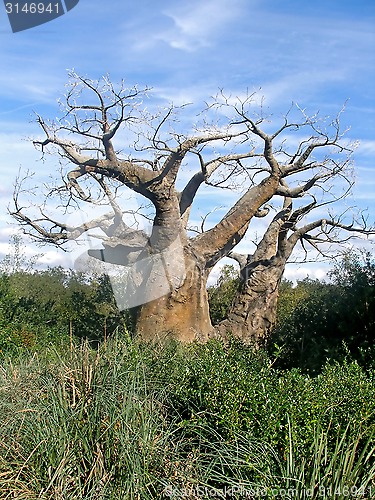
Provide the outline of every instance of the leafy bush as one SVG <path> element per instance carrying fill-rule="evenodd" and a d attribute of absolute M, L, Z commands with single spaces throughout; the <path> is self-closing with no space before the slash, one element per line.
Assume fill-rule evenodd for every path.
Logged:
<path fill-rule="evenodd" d="M 19 349 L 43 350 L 49 342 L 61 344 L 62 340 L 69 346 L 69 335 L 75 340 L 81 338 L 87 338 L 94 344 L 109 336 L 118 330 L 126 330 L 126 323 L 130 324 L 130 315 L 118 311 L 113 295 L 108 276 L 89 277 L 85 274 L 58 268 L 43 271 L 33 272 L 18 271 L 11 274 L 3 273 L 0 278 L 0 355 L 13 352 L 15 345 Z"/>
<path fill-rule="evenodd" d="M 272 337 L 270 352 L 282 347 L 279 358 L 279 365 L 285 367 L 299 367 L 311 373 L 319 373 L 327 359 L 344 360 L 348 355 L 367 367 L 374 367 L 375 353 L 374 349 L 375 329 L 375 264 L 368 253 L 357 253 L 349 252 L 335 266 L 331 273 L 331 283 L 323 283 L 316 280 L 305 279 L 301 281 L 294 288 L 290 282 L 284 282 L 281 288 L 278 309 L 278 323 Z"/>

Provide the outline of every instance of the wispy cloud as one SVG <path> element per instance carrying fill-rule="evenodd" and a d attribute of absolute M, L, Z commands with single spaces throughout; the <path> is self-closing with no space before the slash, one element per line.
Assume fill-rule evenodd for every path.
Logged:
<path fill-rule="evenodd" d="M 229 7 L 227 0 L 208 0 L 204 2 L 191 2 L 177 8 L 166 10 L 165 14 L 173 20 L 174 24 L 173 28 L 168 32 L 159 35 L 160 39 L 166 42 L 173 48 L 189 51 L 192 51 L 212 45 L 213 41 L 222 30 L 234 19 L 240 15 L 243 4 L 243 0 L 232 0 Z"/>
<path fill-rule="evenodd" d="M 173 24 L 168 23 L 161 29 L 157 30 L 150 36 L 138 41 L 135 45 L 137 49 L 146 49 L 158 42 L 163 42 L 172 48 L 188 52 L 193 52 L 199 49 L 210 47 L 226 27 L 235 19 L 240 15 L 244 4 L 244 0 L 232 0 L 230 3 L 226 0 L 207 0 L 203 2 L 195 0 L 181 5 L 165 8 L 162 12 Z"/>

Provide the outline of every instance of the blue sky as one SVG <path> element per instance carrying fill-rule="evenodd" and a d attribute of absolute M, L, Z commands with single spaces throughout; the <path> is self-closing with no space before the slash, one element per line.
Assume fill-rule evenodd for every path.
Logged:
<path fill-rule="evenodd" d="M 290 0 L 190 0 L 183 1 L 115 0 L 107 2 L 80 0 L 79 4 L 67 14 L 47 24 L 19 33 L 12 34 L 4 8 L 0 7 L 0 198 L 0 258 L 7 250 L 7 243 L 12 227 L 5 208 L 10 201 L 15 178 L 20 167 L 35 171 L 41 176 L 53 174 L 54 164 L 52 160 L 45 163 L 38 161 L 39 155 L 27 139 L 39 135 L 39 129 L 33 121 L 33 111 L 47 118 L 54 118 L 58 113 L 57 101 L 63 94 L 69 68 L 87 77 L 98 78 L 108 72 L 113 81 L 124 79 L 130 85 L 137 84 L 151 86 L 159 104 L 194 102 L 198 107 L 221 87 L 233 94 L 241 94 L 248 88 L 264 95 L 266 104 L 274 114 L 288 110 L 292 101 L 312 112 L 319 110 L 324 115 L 335 115 L 348 99 L 343 121 L 345 126 L 350 126 L 349 138 L 361 141 L 355 156 L 357 185 L 354 190 L 353 204 L 369 209 L 370 220 L 374 221 L 375 195 L 375 3 L 371 0 L 317 0 L 313 2 Z M 53 265 L 66 263 L 66 256 L 50 248 L 44 248 L 44 262 Z M 295 268 L 289 271 L 290 276 L 302 276 L 305 272 L 317 277 L 320 271 L 307 264 L 303 269 Z"/>

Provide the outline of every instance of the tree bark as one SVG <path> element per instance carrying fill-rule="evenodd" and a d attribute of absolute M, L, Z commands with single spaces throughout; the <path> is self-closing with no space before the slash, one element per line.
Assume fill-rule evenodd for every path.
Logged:
<path fill-rule="evenodd" d="M 279 287 L 285 268 L 287 260 L 298 238 L 294 238 L 293 243 L 287 240 L 287 231 L 284 226 L 292 218 L 292 202 L 290 198 L 285 198 L 282 209 L 275 216 L 269 225 L 254 253 L 247 256 L 230 252 L 230 256 L 239 262 L 240 268 L 241 285 L 228 314 L 228 318 L 218 325 L 217 330 L 220 336 L 225 338 L 230 333 L 241 340 L 246 344 L 251 344 L 258 348 L 267 344 L 276 321 Z"/>
<path fill-rule="evenodd" d="M 139 305 L 136 323 L 136 330 L 138 338 L 145 341 L 158 341 L 173 338 L 182 342 L 207 341 L 213 333 L 213 328 L 210 320 L 207 291 L 206 286 L 208 273 L 199 261 L 190 256 L 185 255 L 186 274 L 181 286 L 175 288 L 169 293 L 149 302 Z"/>
<path fill-rule="evenodd" d="M 276 321 L 277 306 L 279 287 L 284 268 L 283 264 L 276 257 L 268 261 L 257 263 L 257 265 L 247 270 L 247 276 L 242 281 L 242 285 L 238 293 L 228 314 L 228 318 L 219 324 L 216 329 L 219 336 L 225 339 L 230 334 L 244 342 L 246 344 L 253 345 L 257 348 L 266 345 Z"/>

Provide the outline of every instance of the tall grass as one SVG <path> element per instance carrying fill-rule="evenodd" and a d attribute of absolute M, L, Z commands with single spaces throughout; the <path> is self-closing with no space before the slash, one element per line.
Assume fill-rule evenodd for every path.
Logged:
<path fill-rule="evenodd" d="M 7 398 L 2 398 L 1 413 L 5 418 L 1 428 L 0 440 L 2 444 L 1 461 L 1 490 L 3 494 L 17 491 L 18 498 L 94 499 L 107 498 L 154 498 L 161 480 L 161 472 L 167 475 L 171 473 L 175 449 L 178 444 L 173 441 L 173 426 L 166 422 L 163 391 L 148 384 L 145 375 L 145 369 L 141 360 L 123 351 L 108 350 L 94 353 L 84 344 L 69 357 L 58 357 L 55 363 L 44 367 L 36 356 L 31 361 L 3 366 L 3 390 Z"/>
<path fill-rule="evenodd" d="M 321 428 L 317 426 L 312 444 L 310 448 L 310 454 L 301 458 L 296 453 L 295 445 L 292 435 L 291 425 L 289 423 L 289 446 L 285 461 L 280 468 L 282 489 L 294 491 L 294 496 L 302 500 L 306 498 L 329 498 L 341 500 L 351 497 L 366 497 L 374 492 L 375 466 L 375 431 L 374 426 L 358 426 L 350 423 L 340 432 L 336 432 L 334 447 L 330 447 L 329 438 L 332 433 L 330 428 Z"/>
<path fill-rule="evenodd" d="M 137 345 L 114 338 L 95 352 L 85 342 L 71 352 L 60 353 L 52 349 L 44 355 L 32 355 L 13 360 L 3 360 L 0 365 L 0 499 L 89 500 L 143 500 L 172 497 L 199 498 L 245 498 L 257 494 L 265 498 L 288 498 L 284 493 L 289 490 L 290 498 L 331 498 L 347 498 L 348 487 L 368 495 L 375 473 L 374 457 L 375 443 L 374 418 L 368 400 L 372 380 L 358 378 L 364 400 L 362 408 L 355 399 L 354 412 L 343 425 L 333 418 L 312 419 L 303 425 L 295 416 L 318 403 L 312 400 L 284 416 L 286 424 L 280 431 L 280 423 L 267 418 L 263 406 L 274 414 L 272 398 L 278 403 L 290 375 L 266 370 L 267 361 L 248 361 L 251 352 L 236 348 L 229 352 L 221 345 L 183 347 L 177 344 L 158 346 Z M 237 415 L 236 427 L 230 423 L 230 404 Z M 293 383 L 308 384 L 312 382 L 293 374 Z M 268 403 L 263 403 L 259 387 L 267 389 Z M 233 367 L 232 377 L 226 380 L 222 369 L 228 370 Z M 317 384 L 326 386 L 333 376 L 328 370 L 330 378 Z M 333 403 L 329 399 L 324 415 L 328 414 Z M 197 374 L 202 385 L 197 384 L 192 374 Z M 214 386 L 211 377 L 216 377 L 218 383 Z"/>

